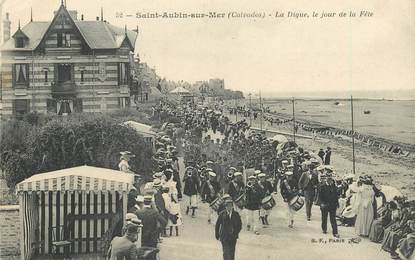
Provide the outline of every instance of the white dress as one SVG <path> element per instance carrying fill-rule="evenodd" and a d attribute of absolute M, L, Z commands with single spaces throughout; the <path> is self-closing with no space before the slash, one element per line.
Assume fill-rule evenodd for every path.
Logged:
<path fill-rule="evenodd" d="M 166 182 L 165 185 L 169 187 L 169 193 L 167 193 L 169 197 L 170 202 L 168 208 L 166 205 L 166 208 L 169 212 L 170 214 L 179 216 L 178 217 L 177 224 L 175 224 L 171 223 L 171 226 L 178 226 L 182 224 L 182 220 L 181 209 L 180 204 L 178 200 L 178 192 L 176 186 L 176 182 L 172 180 L 172 178 Z M 171 222 L 170 219 L 169 222 Z"/>
<path fill-rule="evenodd" d="M 355 225 L 355 230 L 357 235 L 368 236 L 370 231 L 370 228 L 374 218 L 374 206 L 373 208 L 374 194 L 375 196 L 372 186 L 363 184 L 358 190 L 355 204 L 356 213 L 357 215 Z"/>

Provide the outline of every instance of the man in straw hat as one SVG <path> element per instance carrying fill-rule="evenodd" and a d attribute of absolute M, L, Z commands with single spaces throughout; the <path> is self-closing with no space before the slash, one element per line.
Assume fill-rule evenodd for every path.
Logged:
<path fill-rule="evenodd" d="M 248 232 L 252 227 L 252 231 L 256 234 L 259 235 L 258 227 L 259 211 L 261 203 L 261 196 L 257 182 L 256 178 L 253 174 L 247 178 L 249 179 L 248 180 L 246 190 L 246 203 L 245 207 L 247 212 L 246 218 L 247 228 Z"/>
<path fill-rule="evenodd" d="M 312 169 L 308 167 L 307 166 L 308 170 L 304 171 L 301 176 L 298 184 L 300 192 L 304 195 L 305 200 L 306 212 L 307 221 L 311 221 L 311 211 L 313 203 L 314 198 L 316 193 L 316 189 L 318 184 L 318 177 L 317 172 Z M 308 162 L 306 165 L 309 166 Z"/>
<path fill-rule="evenodd" d="M 266 174 L 261 172 L 262 173 L 258 174 L 259 182 L 258 180 L 258 185 L 260 189 L 260 194 L 262 195 L 262 199 L 263 199 L 267 196 L 271 196 L 274 190 L 272 184 L 266 178 Z M 271 212 L 271 209 L 265 210 L 265 209 L 261 207 L 259 212 L 262 223 L 264 226 L 265 227 L 269 225 L 268 218 Z"/>
<path fill-rule="evenodd" d="M 289 228 L 293 228 L 295 210 L 292 209 L 289 203 L 291 199 L 295 196 L 296 196 L 298 190 L 296 181 L 293 178 L 293 172 L 289 171 L 288 170 L 285 174 L 285 178 L 283 180 L 280 185 L 280 188 L 281 194 L 285 202 L 287 202 L 287 206 L 288 226 Z"/>
<path fill-rule="evenodd" d="M 151 207 L 152 199 L 152 195 L 144 195 L 144 208 L 136 212 L 137 217 L 141 220 L 143 225 L 142 230 L 141 243 L 143 247 L 150 247 L 157 248 L 158 239 L 159 235 L 159 228 L 164 229 L 167 224 L 166 218 L 162 216 L 159 212 Z M 155 259 L 155 257 L 151 259 Z"/>
<path fill-rule="evenodd" d="M 211 172 L 208 173 L 209 178 L 208 179 L 204 184 L 201 191 L 201 196 L 206 203 L 211 203 L 217 198 L 220 191 L 220 186 L 218 182 L 216 180 L 216 173 L 215 173 L 211 171 Z M 209 207 L 208 212 L 208 224 L 210 224 L 214 211 L 211 207 Z"/>
<path fill-rule="evenodd" d="M 242 177 L 242 173 L 240 172 L 236 172 L 233 174 L 233 178 L 229 185 L 228 192 L 234 202 L 235 201 L 239 198 L 238 197 L 242 195 L 245 188 Z M 243 210 L 236 205 L 235 206 L 235 210 L 239 212 Z"/>
<path fill-rule="evenodd" d="M 319 194 L 320 208 L 322 216 L 322 221 L 321 228 L 322 226 L 322 231 L 325 235 L 327 232 L 327 218 L 329 214 L 332 231 L 334 237 L 339 238 L 336 217 L 336 210 L 339 205 L 338 199 L 337 188 L 331 174 L 326 173 L 321 175 L 321 183 L 319 189 Z"/>
<path fill-rule="evenodd" d="M 223 250 L 223 260 L 235 260 L 235 249 L 237 240 L 242 227 L 241 217 L 233 208 L 233 202 L 230 196 L 224 200 L 225 210 L 220 213 L 215 226 L 215 236 L 217 240 L 221 241 L 222 246 Z"/>
<path fill-rule="evenodd" d="M 199 192 L 200 186 L 199 188 L 199 183 L 198 179 L 196 175 L 193 171 L 193 169 L 186 171 L 183 182 L 184 182 L 184 188 L 183 192 L 187 197 L 187 204 L 186 215 L 189 214 L 190 208 L 192 211 L 192 216 L 194 219 L 195 215 L 195 211 L 197 207 L 197 195 Z"/>

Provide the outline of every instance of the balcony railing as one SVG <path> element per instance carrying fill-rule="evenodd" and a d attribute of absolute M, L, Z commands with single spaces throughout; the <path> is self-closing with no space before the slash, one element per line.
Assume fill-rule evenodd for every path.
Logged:
<path fill-rule="evenodd" d="M 66 97 L 72 97 L 76 96 L 76 86 L 74 82 L 70 81 L 65 81 L 67 82 L 52 82 L 52 96 L 53 98 Z"/>

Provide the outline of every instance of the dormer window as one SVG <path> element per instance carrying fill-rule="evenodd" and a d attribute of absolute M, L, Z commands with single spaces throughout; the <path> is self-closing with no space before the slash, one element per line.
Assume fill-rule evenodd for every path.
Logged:
<path fill-rule="evenodd" d="M 15 43 L 15 47 L 18 48 L 24 48 L 26 41 L 29 40 L 29 39 L 25 33 L 24 33 L 20 27 L 20 23 L 19 26 L 19 27 L 15 34 L 13 36 Z"/>
<path fill-rule="evenodd" d="M 15 40 L 15 47 L 18 48 L 23 48 L 24 46 L 25 41 L 24 37 L 17 37 Z"/>

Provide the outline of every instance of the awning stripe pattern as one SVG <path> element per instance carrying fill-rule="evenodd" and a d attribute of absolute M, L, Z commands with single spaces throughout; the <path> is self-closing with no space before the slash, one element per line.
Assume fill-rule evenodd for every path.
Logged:
<path fill-rule="evenodd" d="M 128 191 L 131 189 L 134 182 L 134 176 L 131 174 L 109 169 L 100 168 L 88 166 L 79 166 L 81 167 L 76 167 L 52 172 L 39 174 L 33 176 L 17 184 L 16 188 L 17 192 L 28 191 Z"/>

